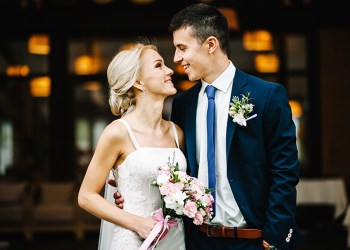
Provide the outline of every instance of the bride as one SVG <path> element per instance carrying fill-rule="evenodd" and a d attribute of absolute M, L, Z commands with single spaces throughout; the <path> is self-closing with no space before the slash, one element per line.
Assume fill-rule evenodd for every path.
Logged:
<path fill-rule="evenodd" d="M 179 164 L 180 170 L 186 170 L 186 160 L 181 150 L 183 146 L 183 133 L 178 126 L 162 118 L 163 107 L 165 98 L 176 93 L 171 76 L 174 72 L 165 65 L 155 46 L 148 43 L 137 43 L 133 48 L 119 52 L 110 63 L 107 72 L 110 92 L 109 101 L 112 113 L 120 118 L 107 125 L 100 137 L 95 151 L 79 190 L 78 201 L 80 207 L 94 215 L 102 219 L 99 244 L 99 248 L 104 250 L 111 249 L 138 249 L 150 233 L 157 222 L 149 215 L 161 207 L 161 196 L 159 190 L 150 185 L 156 178 L 158 167 L 166 165 L 170 157 Z M 157 249 L 185 249 L 183 222 L 178 218 L 178 228 L 171 228 L 169 233 L 157 244 Z M 113 197 L 109 197 L 114 191 L 108 192 L 109 186 L 105 184 L 110 172 L 118 185 L 118 191 L 123 194 L 125 201 L 122 209 L 115 206 Z M 99 194 L 105 185 L 107 193 L 104 198 Z M 110 203 L 107 199 L 111 199 Z"/>

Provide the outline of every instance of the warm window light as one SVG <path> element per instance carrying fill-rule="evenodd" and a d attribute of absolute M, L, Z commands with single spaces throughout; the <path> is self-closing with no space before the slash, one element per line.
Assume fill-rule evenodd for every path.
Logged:
<path fill-rule="evenodd" d="M 27 76 L 29 74 L 30 70 L 29 66 L 25 65 L 11 65 L 6 68 L 6 75 L 12 77 L 22 76 L 23 77 Z"/>
<path fill-rule="evenodd" d="M 255 31 L 248 31 L 244 32 L 243 37 L 243 45 L 246 50 L 251 51 L 265 51 L 272 50 L 273 48 L 272 36 L 270 32 L 266 30 L 257 30 Z"/>
<path fill-rule="evenodd" d="M 125 43 L 121 45 L 119 49 L 119 51 L 125 50 L 129 50 L 133 48 L 136 44 L 134 43 Z"/>
<path fill-rule="evenodd" d="M 185 91 L 192 87 L 195 83 L 195 82 L 187 80 L 182 80 L 184 81 L 180 81 L 178 84 L 178 87 L 183 91 Z"/>
<path fill-rule="evenodd" d="M 34 34 L 29 38 L 28 45 L 28 49 L 29 53 L 34 54 L 46 55 L 49 54 L 50 50 L 50 40 L 48 35 L 44 34 Z"/>
<path fill-rule="evenodd" d="M 184 67 L 179 63 L 178 62 L 175 66 L 175 71 L 177 74 L 184 75 L 186 74 L 185 71 Z"/>
<path fill-rule="evenodd" d="M 255 56 L 255 60 L 254 61 L 255 65 L 255 69 L 259 72 L 266 73 L 273 73 L 278 72 L 279 68 L 279 59 L 277 55 L 273 54 L 260 54 Z"/>
<path fill-rule="evenodd" d="M 225 7 L 220 7 L 218 8 L 227 19 L 228 23 L 228 25 L 229 29 L 237 31 L 238 29 L 239 31 L 239 25 L 237 13 L 234 9 Z"/>
<path fill-rule="evenodd" d="M 76 74 L 81 75 L 85 75 L 96 74 L 100 69 L 101 63 L 99 58 L 90 56 L 88 55 L 84 55 L 79 57 L 75 60 L 75 70 Z"/>
<path fill-rule="evenodd" d="M 302 107 L 299 101 L 291 100 L 290 99 L 289 103 L 291 107 L 292 115 L 293 118 L 301 118 L 303 111 Z"/>
<path fill-rule="evenodd" d="M 90 91 L 97 91 L 101 89 L 101 85 L 100 82 L 96 81 L 90 81 L 83 84 L 83 90 Z"/>
<path fill-rule="evenodd" d="M 30 82 L 30 92 L 33 97 L 46 97 L 50 96 L 51 88 L 51 79 L 48 77 L 36 77 L 38 78 L 33 78 Z"/>

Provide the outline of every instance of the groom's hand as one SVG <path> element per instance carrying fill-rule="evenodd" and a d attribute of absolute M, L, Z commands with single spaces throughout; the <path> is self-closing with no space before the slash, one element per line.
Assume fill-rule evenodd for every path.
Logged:
<path fill-rule="evenodd" d="M 264 240 L 263 239 L 263 244 L 264 250 L 271 250 L 269 249 L 274 250 L 280 250 L 282 249 L 276 248 L 276 247 L 271 245 L 267 242 Z"/>
<path fill-rule="evenodd" d="M 115 204 L 120 208 L 122 209 L 123 207 L 124 200 L 121 196 L 121 195 L 118 191 L 114 193 L 113 196 L 115 200 Z M 111 179 L 109 179 L 108 182 L 108 184 L 114 187 L 116 187 L 116 183 L 115 180 Z"/>
<path fill-rule="evenodd" d="M 264 250 L 268 250 L 269 248 L 269 243 L 268 243 L 264 240 L 263 239 L 263 244 Z"/>

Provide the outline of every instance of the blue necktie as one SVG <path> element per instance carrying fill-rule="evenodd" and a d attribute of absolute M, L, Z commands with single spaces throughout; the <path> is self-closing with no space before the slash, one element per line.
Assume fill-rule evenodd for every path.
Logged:
<path fill-rule="evenodd" d="M 205 90 L 208 99 L 207 120 L 207 150 L 208 172 L 208 178 L 209 188 L 210 188 L 214 190 L 212 194 L 215 201 L 216 174 L 215 176 L 215 132 L 216 128 L 215 123 L 216 118 L 215 115 L 215 94 L 216 88 L 210 85 L 208 85 Z M 213 213 L 214 211 L 213 218 L 215 215 L 215 203 L 214 201 L 213 208 Z"/>

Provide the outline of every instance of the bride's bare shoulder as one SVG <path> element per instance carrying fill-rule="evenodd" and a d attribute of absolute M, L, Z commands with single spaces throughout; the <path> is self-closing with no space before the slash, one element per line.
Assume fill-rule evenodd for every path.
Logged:
<path fill-rule="evenodd" d="M 106 137 L 110 138 L 112 140 L 121 140 L 125 139 L 128 134 L 127 129 L 124 124 L 123 124 L 117 120 L 113 120 L 115 121 L 110 122 L 105 128 L 102 133 L 103 136 Z"/>

